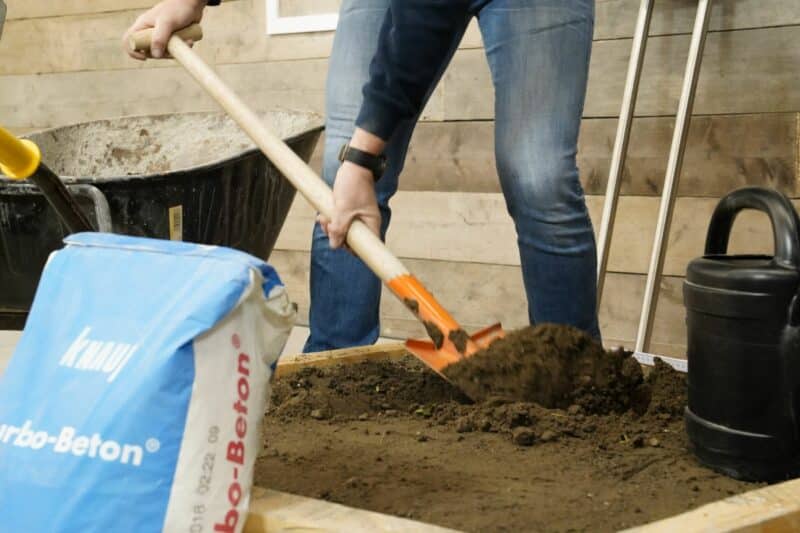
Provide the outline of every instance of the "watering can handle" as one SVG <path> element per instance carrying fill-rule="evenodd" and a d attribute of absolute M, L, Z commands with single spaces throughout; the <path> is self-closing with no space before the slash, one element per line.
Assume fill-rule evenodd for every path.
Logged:
<path fill-rule="evenodd" d="M 800 269 L 800 220 L 790 200 L 784 195 L 776 190 L 756 187 L 748 187 L 734 191 L 723 198 L 717 206 L 711 218 L 705 248 L 705 255 L 724 255 L 727 251 L 732 224 L 739 212 L 745 209 L 753 209 L 766 213 L 770 220 L 773 229 L 775 252 L 775 260 L 779 265 L 797 270 Z"/>

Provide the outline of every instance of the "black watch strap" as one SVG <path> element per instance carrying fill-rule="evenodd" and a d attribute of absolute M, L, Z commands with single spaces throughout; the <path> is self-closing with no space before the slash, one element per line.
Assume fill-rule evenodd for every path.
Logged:
<path fill-rule="evenodd" d="M 222 0 L 208 0 L 207 3 L 208 6 L 215 6 L 220 5 L 221 1 Z"/>
<path fill-rule="evenodd" d="M 386 168 L 386 157 L 383 155 L 375 155 L 353 147 L 346 143 L 340 150 L 338 159 L 342 162 L 347 161 L 370 170 L 373 174 L 375 181 L 378 181 L 384 173 Z"/>

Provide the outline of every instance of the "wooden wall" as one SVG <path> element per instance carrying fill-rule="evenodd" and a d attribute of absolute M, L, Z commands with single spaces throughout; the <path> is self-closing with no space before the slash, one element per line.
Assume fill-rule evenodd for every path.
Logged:
<path fill-rule="evenodd" d="M 796 0 L 724 0 L 715 4 L 666 265 L 652 351 L 683 356 L 685 339 L 681 284 L 688 260 L 701 254 L 708 219 L 718 197 L 737 187 L 752 184 L 772 186 L 800 199 L 800 3 Z M 498 188 L 492 150 L 492 88 L 477 29 L 473 25 L 426 111 L 414 138 L 401 189 L 393 203 L 395 215 L 388 243 L 468 328 L 474 328 L 499 320 L 511 328 L 525 324 L 526 314 L 514 232 Z M 120 50 L 120 36 L 128 24 L 154 0 L 9 0 L 9 17 L 0 46 L 0 122 L 19 132 L 75 122 L 122 115 L 215 109 L 213 103 L 171 62 L 133 63 Z M 609 344 L 629 344 L 635 336 L 658 204 L 696 4 L 695 0 L 657 1 L 637 112 L 601 315 L 603 332 Z M 204 23 L 207 38 L 197 49 L 241 95 L 256 108 L 278 106 L 323 111 L 324 77 L 333 33 L 266 36 L 264 0 L 233 0 L 209 12 Z M 593 219 L 598 223 L 639 0 L 597 0 L 597 18 L 588 97 L 580 144 L 579 165 Z M 305 321 L 307 309 L 308 245 L 313 212 L 297 200 L 272 259 L 289 286 Z M 771 235 L 765 218 L 753 213 L 736 222 L 734 250 L 771 251 Z M 392 336 L 422 335 L 422 330 L 398 303 L 386 296 L 382 310 L 384 335 Z M 320 4 L 312 0 L 283 0 L 290 13 L 312 13 Z"/>

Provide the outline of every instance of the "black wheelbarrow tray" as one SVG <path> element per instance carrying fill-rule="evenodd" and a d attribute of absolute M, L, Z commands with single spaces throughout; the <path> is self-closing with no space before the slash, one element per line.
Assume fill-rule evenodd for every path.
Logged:
<path fill-rule="evenodd" d="M 224 113 L 188 113 L 182 114 L 130 117 L 92 122 L 41 131 L 27 136 L 41 148 L 43 162 L 61 177 L 89 219 L 99 231 L 232 247 L 268 260 L 294 198 L 296 190 Z M 68 229 L 34 184 L 0 177 L 0 329 L 22 329 L 48 255 L 60 248 Z M 272 110 L 261 116 L 303 160 L 309 161 L 323 129 L 321 117 L 312 113 Z"/>

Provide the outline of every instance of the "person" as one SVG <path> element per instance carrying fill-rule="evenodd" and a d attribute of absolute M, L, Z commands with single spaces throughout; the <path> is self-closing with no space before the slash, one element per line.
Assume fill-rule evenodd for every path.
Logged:
<path fill-rule="evenodd" d="M 530 324 L 548 322 L 573 325 L 601 339 L 596 309 L 596 243 L 576 165 L 577 143 L 586 90 L 594 22 L 594 0 L 343 0 L 330 60 L 326 91 L 326 132 L 322 178 L 333 187 L 336 212 L 331 221 L 320 217 L 312 233 L 310 289 L 310 334 L 303 351 L 319 351 L 375 343 L 379 334 L 380 282 L 358 258 L 344 250 L 347 228 L 356 217 L 384 239 L 392 216 L 389 201 L 397 189 L 409 142 L 421 111 L 454 54 L 471 19 L 477 17 L 495 91 L 495 148 L 498 174 L 508 211 L 515 223 Z M 154 26 L 152 55 L 162 56 L 170 33 L 201 19 L 205 0 L 165 0 L 138 18 L 126 34 Z"/>

